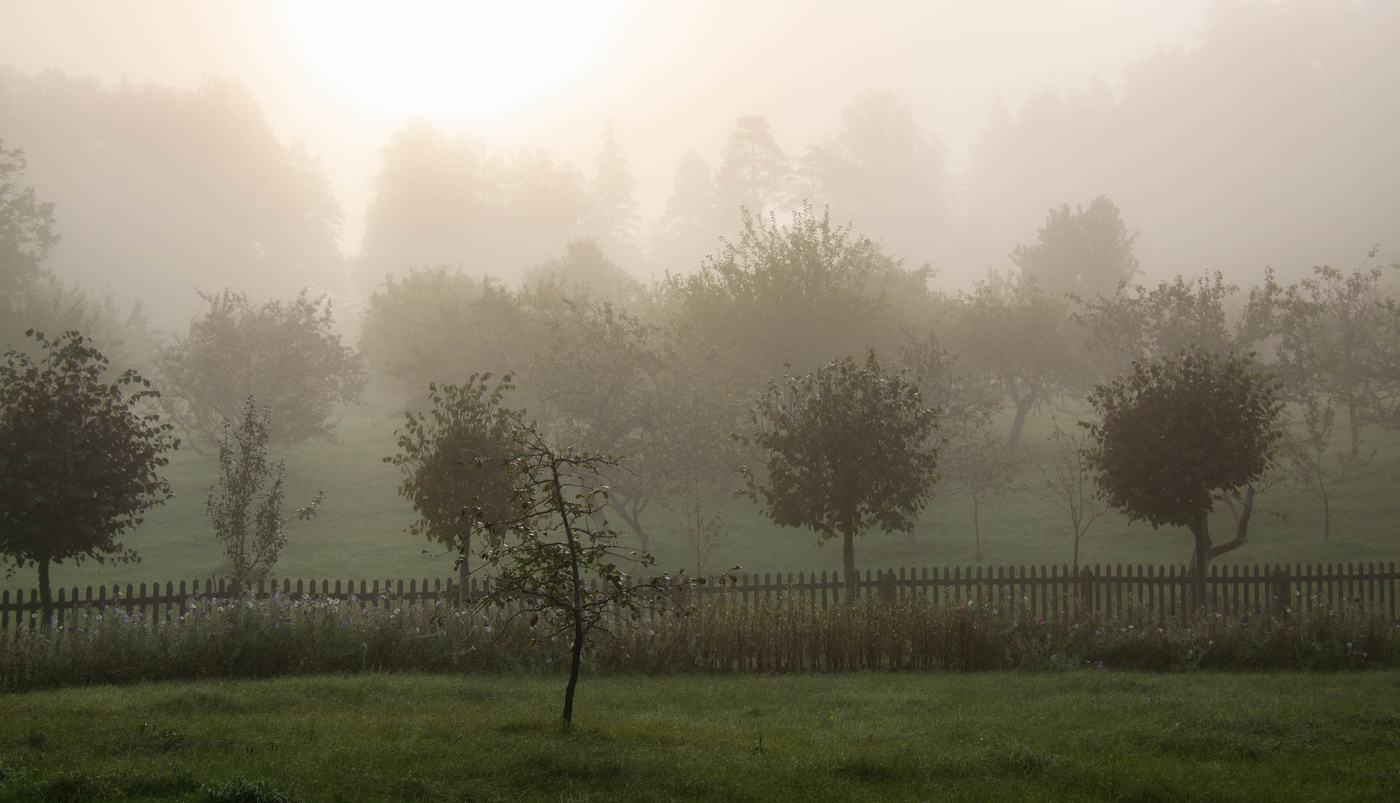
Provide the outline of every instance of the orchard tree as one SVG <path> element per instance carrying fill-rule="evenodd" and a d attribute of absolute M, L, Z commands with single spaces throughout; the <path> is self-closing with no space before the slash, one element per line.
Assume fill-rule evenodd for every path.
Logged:
<path fill-rule="evenodd" d="M 218 445 L 218 485 L 209 487 L 206 508 L 217 537 L 225 549 L 236 594 L 267 574 L 276 563 L 286 542 L 285 528 L 292 520 L 311 520 L 325 497 L 320 491 L 307 506 L 297 509 L 291 518 L 283 519 L 280 510 L 285 497 L 283 486 L 285 466 L 282 461 L 268 462 L 267 452 L 270 436 L 269 411 L 259 408 L 252 396 L 245 403 L 242 417 L 236 429 L 228 419 L 223 422 Z"/>
<path fill-rule="evenodd" d="M 1241 326 L 1232 331 L 1226 311 L 1230 298 L 1239 288 L 1224 282 L 1223 274 L 1218 273 L 1186 279 L 1180 275 L 1151 289 L 1138 285 L 1130 291 L 1124 284 L 1112 295 L 1081 298 L 1082 308 L 1072 316 L 1083 328 L 1090 345 L 1102 362 L 1101 371 L 1114 376 L 1127 369 L 1134 360 L 1163 358 L 1195 345 L 1212 352 L 1225 353 L 1259 339 L 1249 326 Z M 1258 304 L 1258 294 L 1251 297 L 1250 311 Z M 1251 319 L 1247 313 L 1242 324 Z"/>
<path fill-rule="evenodd" d="M 1103 419 L 1090 427 L 1092 443 L 1088 456 L 1098 484 L 1110 505 L 1126 514 L 1130 520 L 1146 520 L 1155 528 L 1164 525 L 1186 527 L 1194 538 L 1194 550 L 1190 566 L 1197 605 L 1205 603 L 1205 574 L 1211 559 L 1245 545 L 1254 492 L 1252 485 L 1270 468 L 1284 433 L 1278 421 L 1283 408 L 1279 386 L 1271 377 L 1255 372 L 1251 358 L 1221 356 L 1196 348 L 1165 359 L 1135 362 L 1129 374 L 1095 388 L 1089 400 Z M 1210 537 L 1208 519 L 1218 495 L 1238 497 L 1243 493 L 1244 504 L 1234 539 L 1216 546 Z"/>
<path fill-rule="evenodd" d="M 223 420 L 241 418 L 244 400 L 253 395 L 268 407 L 272 416 L 271 440 L 275 444 L 290 445 L 310 439 L 333 440 L 333 424 L 326 423 L 334 404 L 357 402 L 365 383 L 363 359 L 335 335 L 329 298 L 309 298 L 305 290 L 290 302 L 270 301 L 256 308 L 245 295 L 226 290 L 216 295 L 202 295 L 209 308 L 191 324 L 189 334 L 158 352 L 158 366 L 168 392 L 164 402 L 175 424 L 207 445 L 216 445 Z"/>
<path fill-rule="evenodd" d="M 1358 268 L 1348 275 L 1330 266 L 1315 267 L 1314 276 L 1287 288 L 1279 297 L 1279 370 L 1290 392 L 1299 397 L 1326 398 L 1340 412 L 1345 412 L 1351 458 L 1360 455 L 1361 427 L 1372 423 L 1391 425 L 1400 422 L 1394 411 L 1400 399 L 1400 312 L 1400 307 L 1385 298 L 1381 287 L 1382 271 L 1380 267 Z"/>
<path fill-rule="evenodd" d="M 72 558 L 77 564 L 90 557 L 101 563 L 110 555 L 118 562 L 137 558 L 115 538 L 142 522 L 142 513 L 172 496 L 169 482 L 156 472 L 168 463 L 165 453 L 179 446 L 170 433 L 173 427 L 148 410 L 159 394 L 137 373 L 129 370 L 110 382 L 104 380 L 108 360 L 77 332 L 68 332 L 51 342 L 31 331 L 40 360 L 11 349 L 0 367 L 0 553 L 20 567 L 36 565 L 45 624 L 53 614 L 49 566 Z"/>
<path fill-rule="evenodd" d="M 638 616 L 644 605 L 669 599 L 661 592 L 693 583 L 681 573 L 640 578 L 635 573 L 654 564 L 651 556 L 619 547 L 619 535 L 599 519 L 608 491 L 597 480 L 625 469 L 613 458 L 567 448 L 550 446 L 530 427 L 516 431 L 504 466 L 513 483 L 509 505 L 498 509 L 506 515 L 483 509 L 472 511 L 472 526 L 481 531 L 503 534 L 482 554 L 495 576 L 487 602 L 512 609 L 548 634 L 566 634 L 570 643 L 570 672 L 561 716 L 566 727 L 570 725 L 584 644 L 595 630 L 603 630 L 610 619 Z"/>
<path fill-rule="evenodd" d="M 1025 422 L 1030 412 L 1081 385 L 1085 366 L 1063 297 L 1046 295 L 1029 282 L 1015 286 L 993 279 L 978 283 L 973 294 L 965 299 L 955 314 L 954 339 L 970 365 L 979 367 L 989 382 L 998 385 L 1012 404 L 1014 415 L 1007 440 L 1010 450 L 1018 447 Z"/>
<path fill-rule="evenodd" d="M 772 378 L 751 412 L 752 430 L 736 437 L 743 444 L 760 450 L 764 460 L 763 470 L 741 469 L 747 483 L 746 495 L 760 505 L 762 513 L 782 527 L 807 527 L 815 531 L 820 545 L 837 536 L 842 539 L 844 573 L 850 599 L 856 588 L 854 540 L 876 525 L 886 532 L 905 531 L 925 505 L 936 481 L 935 412 L 924 405 L 917 387 L 901 373 L 885 374 L 872 350 L 862 365 L 849 356 L 803 377 L 789 375 L 780 382 Z"/>
<path fill-rule="evenodd" d="M 479 521 L 509 522 L 519 510 L 515 507 L 516 479 L 510 461 L 524 425 L 522 412 L 504 406 L 505 396 L 514 389 L 509 373 L 492 386 L 490 373 L 471 375 L 463 385 L 429 385 L 430 409 L 424 413 L 407 412 L 403 429 L 397 431 L 399 452 L 383 460 L 400 468 L 404 475 L 398 494 L 411 502 L 419 517 L 409 530 L 458 553 L 457 564 L 463 595 L 469 582 L 473 527 Z M 485 533 L 497 542 L 502 535 L 499 527 Z"/>

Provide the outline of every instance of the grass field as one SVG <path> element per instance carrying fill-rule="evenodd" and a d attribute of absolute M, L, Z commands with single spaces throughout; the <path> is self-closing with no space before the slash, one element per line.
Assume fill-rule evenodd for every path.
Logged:
<path fill-rule="evenodd" d="M 303 505 L 318 490 L 326 491 L 326 502 L 315 521 L 290 524 L 288 545 L 274 573 L 283 577 L 348 579 L 446 577 L 453 574 L 451 557 L 423 553 L 441 550 L 406 531 L 413 511 L 396 493 L 399 471 L 381 460 L 395 450 L 396 417 L 354 417 L 339 423 L 340 444 L 310 444 L 277 454 L 288 462 L 287 508 Z M 1314 498 L 1282 485 L 1263 493 L 1250 532 L 1251 543 L 1222 560 L 1240 563 L 1386 561 L 1400 559 L 1400 537 L 1394 523 L 1400 520 L 1400 439 L 1389 433 L 1368 430 L 1366 447 L 1378 455 L 1355 465 L 1337 485 L 1331 541 L 1323 541 L 1321 505 Z M 177 497 L 148 515 L 146 523 L 122 540 L 144 557 L 140 564 L 55 566 L 53 582 L 66 586 L 205 578 L 219 573 L 224 562 L 205 513 L 205 498 L 213 479 L 214 459 L 184 448 L 174 456 L 168 472 Z M 1038 452 L 1047 458 L 1048 413 L 1028 423 L 1016 493 L 984 502 L 980 514 L 984 565 L 1068 564 L 1072 551 L 1065 515 L 1037 494 L 1045 483 L 1031 459 Z M 730 537 L 711 557 L 708 571 L 736 565 L 757 572 L 836 570 L 841 566 L 839 545 L 819 550 L 812 532 L 779 528 L 759 517 L 751 503 L 716 488 L 708 503 L 723 512 Z M 870 533 L 857 544 L 857 565 L 862 568 L 974 564 L 972 509 L 966 498 L 954 497 L 927 509 L 910 540 L 906 534 Z M 1085 563 L 1185 563 L 1190 553 L 1190 535 L 1168 529 L 1155 531 L 1143 523 L 1130 526 L 1115 512 L 1102 517 L 1080 546 Z M 645 516 L 659 567 L 695 569 L 674 523 L 675 512 L 655 503 Z M 0 581 L 3 588 L 33 587 L 33 568 Z M 1211 524 L 1222 539 L 1234 528 L 1228 514 L 1219 512 Z M 1062 422 L 1074 422 L 1078 414 L 1059 413 Z"/>
<path fill-rule="evenodd" d="M 562 675 L 468 676 L 365 675 L 70 690 L 0 696 L 0 800 L 215 799 L 207 790 L 297 793 L 304 800 L 1087 800 L 1385 800 L 1400 786 L 1400 672 L 1158 675 L 1074 671 L 1046 673 L 584 678 L 571 733 L 558 727 Z"/>

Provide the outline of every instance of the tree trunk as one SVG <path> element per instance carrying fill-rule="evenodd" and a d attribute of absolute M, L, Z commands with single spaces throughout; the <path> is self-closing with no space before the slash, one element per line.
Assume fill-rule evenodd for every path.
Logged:
<path fill-rule="evenodd" d="M 1324 511 L 1324 541 L 1326 542 L 1330 541 L 1330 502 L 1328 496 L 1324 495 L 1323 497 Z"/>
<path fill-rule="evenodd" d="M 1008 439 L 1008 448 L 1012 450 L 1017 448 L 1027 416 L 1033 405 L 1034 396 L 1029 395 L 1015 400 L 1016 408 L 1016 413 Z"/>
<path fill-rule="evenodd" d="M 1199 512 L 1195 525 L 1190 528 L 1195 544 L 1189 571 L 1192 577 L 1192 606 L 1203 611 L 1206 604 L 1206 573 L 1209 564 L 1211 544 L 1208 525 L 1208 512 L 1203 509 Z"/>
<path fill-rule="evenodd" d="M 584 637 L 583 621 L 581 615 L 574 615 L 574 635 L 571 653 L 570 675 L 566 690 L 562 719 L 566 727 L 571 726 L 572 715 L 575 692 L 579 675 Z"/>
<path fill-rule="evenodd" d="M 625 502 L 610 505 L 638 537 L 640 541 L 641 551 L 646 554 L 651 554 L 651 546 L 649 536 L 639 522 L 641 510 L 629 511 Z"/>
<path fill-rule="evenodd" d="M 1354 459 L 1359 456 L 1360 435 L 1359 432 L 1359 419 L 1356 402 L 1348 402 L 1348 418 L 1351 441 L 1350 456 Z"/>
<path fill-rule="evenodd" d="M 980 546 L 979 502 L 977 497 L 974 493 L 971 498 L 974 506 L 974 527 L 975 549 L 974 560 L 978 562 L 982 561 L 982 554 Z"/>
<path fill-rule="evenodd" d="M 843 525 L 843 571 L 845 575 L 848 603 L 854 603 L 856 598 L 858 577 L 856 573 L 854 553 L 854 527 L 849 521 Z"/>
<path fill-rule="evenodd" d="M 459 586 L 457 603 L 459 607 L 464 607 L 469 601 L 470 553 L 471 535 L 468 531 L 464 536 L 458 559 Z"/>
<path fill-rule="evenodd" d="M 47 556 L 38 560 L 38 578 L 41 606 L 42 627 L 48 630 L 53 618 L 53 604 L 50 580 L 50 560 Z"/>

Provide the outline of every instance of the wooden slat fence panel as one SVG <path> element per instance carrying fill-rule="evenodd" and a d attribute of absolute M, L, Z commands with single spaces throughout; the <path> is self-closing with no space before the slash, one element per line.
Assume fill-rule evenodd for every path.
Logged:
<path fill-rule="evenodd" d="M 1022 605 L 1030 614 L 1047 619 L 1068 619 L 1078 612 L 1112 614 L 1140 613 L 1164 619 L 1189 612 L 1190 579 L 1184 566 L 1082 566 L 1077 573 L 1067 565 L 1009 567 L 905 567 L 865 571 L 856 577 L 855 599 L 903 602 L 918 598 L 933 604 Z M 1348 605 L 1397 618 L 1397 564 L 1393 562 L 1378 564 L 1311 564 L 1213 567 L 1207 577 L 1207 597 L 1211 609 L 1238 615 L 1313 608 L 1319 605 Z M 234 586 L 224 578 L 121 586 L 54 588 L 55 619 L 61 627 L 75 608 L 117 609 L 153 628 L 181 613 L 194 601 L 234 597 Z M 458 602 L 460 591 L 454 578 L 431 578 L 378 581 L 284 579 L 259 582 L 252 596 L 350 600 L 372 607 Z M 713 581 L 693 590 L 698 599 L 720 598 L 746 605 L 789 598 L 825 608 L 845 600 L 847 586 L 840 572 L 739 574 L 723 585 Z M 37 590 L 0 591 L 0 632 L 34 628 L 41 606 Z M 488 590 L 484 582 L 474 577 L 466 595 L 473 599 Z"/>

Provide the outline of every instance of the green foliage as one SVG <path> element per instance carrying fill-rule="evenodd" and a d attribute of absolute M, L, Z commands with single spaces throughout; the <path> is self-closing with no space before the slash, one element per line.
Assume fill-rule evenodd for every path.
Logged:
<path fill-rule="evenodd" d="M 68 332 L 51 342 L 32 330 L 40 360 L 11 349 L 0 367 L 0 554 L 20 566 L 37 565 L 46 622 L 51 612 L 49 565 L 71 559 L 79 563 L 89 556 L 101 563 L 108 555 L 124 561 L 135 558 L 116 538 L 141 523 L 143 512 L 172 496 L 169 481 L 155 473 L 169 462 L 163 453 L 178 448 L 179 441 L 170 436 L 171 427 L 147 409 L 160 396 L 141 375 L 129 370 L 112 381 L 104 381 L 108 360 L 77 332 Z"/>
<path fill-rule="evenodd" d="M 846 580 L 854 582 L 854 539 L 875 525 L 887 532 L 908 530 L 936 481 L 937 452 L 931 440 L 937 426 L 934 411 L 924 407 L 918 389 L 902 373 L 884 374 L 873 351 L 861 366 L 850 356 L 802 377 L 788 376 L 781 382 L 772 378 L 751 412 L 752 430 L 737 439 L 763 453 L 765 467 L 762 473 L 744 468 L 748 496 L 760 505 L 761 512 L 782 527 L 808 527 L 816 532 L 819 543 L 841 536 Z"/>
<path fill-rule="evenodd" d="M 266 575 L 276 563 L 286 543 L 285 525 L 292 520 L 307 520 L 314 517 L 325 495 L 320 493 L 305 507 L 297 509 L 292 519 L 282 519 L 284 465 L 281 460 L 270 464 L 266 454 L 271 431 L 267 408 L 259 409 L 251 395 L 245 403 L 241 421 L 235 432 L 228 420 L 224 421 L 218 445 L 218 485 L 209 487 L 206 507 L 211 522 L 229 560 L 229 572 L 238 590 Z"/>
<path fill-rule="evenodd" d="M 410 530 L 458 553 L 458 567 L 464 584 L 470 571 L 471 536 L 478 521 L 502 522 L 512 519 L 518 510 L 515 496 L 518 484 L 510 466 L 517 437 L 524 427 L 523 412 L 504 407 L 505 396 L 514 389 L 509 373 L 491 388 L 489 374 L 473 374 L 464 385 L 429 385 L 430 409 L 425 413 L 407 412 L 402 430 L 396 431 L 399 453 L 383 460 L 400 468 L 404 474 L 398 494 L 411 502 L 419 517 Z M 486 535 L 499 542 L 502 526 L 487 527 Z"/>
<path fill-rule="evenodd" d="M 1260 478 L 1272 464 L 1283 432 L 1278 420 L 1283 408 L 1279 385 L 1268 376 L 1257 373 L 1250 358 L 1224 357 L 1195 348 L 1168 359 L 1135 362 L 1131 374 L 1095 388 L 1089 400 L 1103 420 L 1089 427 L 1093 443 L 1088 456 L 1098 484 L 1110 504 L 1135 521 L 1189 528 L 1197 543 L 1192 568 L 1201 592 L 1209 559 L 1244 543 L 1247 513 L 1235 541 L 1212 547 L 1207 520 L 1217 494 L 1235 495 Z"/>
<path fill-rule="evenodd" d="M 1111 376 L 1126 371 L 1134 360 L 1163 358 L 1193 346 L 1215 353 L 1226 353 L 1259 339 L 1247 326 L 1232 333 L 1225 306 L 1239 287 L 1224 283 L 1223 274 L 1218 273 L 1187 280 L 1179 275 L 1171 281 L 1164 281 L 1151 290 L 1139 285 L 1130 294 L 1125 284 L 1112 294 L 1081 298 L 1083 309 L 1072 316 L 1083 328 L 1093 348 L 1100 352 L 1101 372 Z"/>
<path fill-rule="evenodd" d="M 292 302 L 270 301 L 255 308 L 245 295 L 226 290 L 217 295 L 202 295 L 209 306 L 205 313 L 191 323 L 189 335 L 160 350 L 157 363 L 168 394 L 163 398 L 174 423 L 207 445 L 216 445 L 223 420 L 240 418 L 245 399 L 253 395 L 269 408 L 273 417 L 271 441 L 286 446 L 310 439 L 331 440 L 335 426 L 326 422 L 335 403 L 354 403 L 359 397 L 365 382 L 363 360 L 334 334 L 330 301 L 326 296 L 311 299 L 304 290 Z"/>
<path fill-rule="evenodd" d="M 1100 195 L 1091 202 L 1088 208 L 1078 207 L 1072 211 L 1068 203 L 1051 209 L 1034 245 L 1019 245 L 1014 250 L 1010 259 L 1020 269 L 1022 280 L 1051 293 L 1076 293 L 1085 297 L 1112 295 L 1119 286 L 1128 282 L 1139 272 L 1139 263 L 1134 254 L 1134 243 L 1139 233 L 1129 233 L 1115 204 L 1107 196 Z"/>

